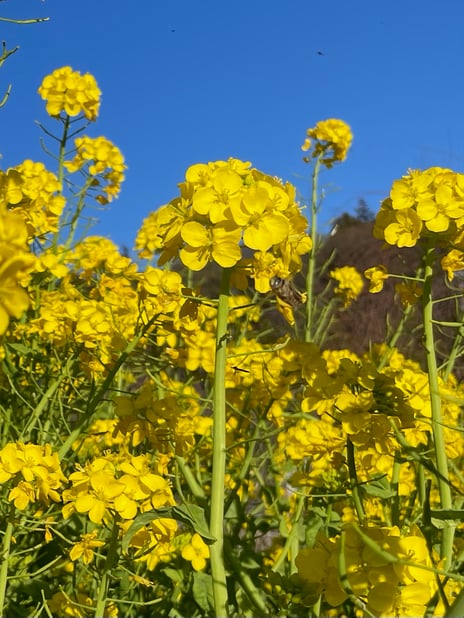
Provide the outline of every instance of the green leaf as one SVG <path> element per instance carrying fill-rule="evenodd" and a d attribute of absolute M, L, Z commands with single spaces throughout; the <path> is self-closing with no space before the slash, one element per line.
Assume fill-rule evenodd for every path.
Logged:
<path fill-rule="evenodd" d="M 432 509 L 431 512 L 431 516 L 437 519 L 446 520 L 452 520 L 461 522 L 464 521 L 464 509 Z"/>
<path fill-rule="evenodd" d="M 363 484 L 363 489 L 367 495 L 374 497 L 378 497 L 386 500 L 391 498 L 396 495 L 392 489 L 391 485 L 386 476 L 383 475 L 373 479 L 364 485 Z"/>
<path fill-rule="evenodd" d="M 209 533 L 209 528 L 205 516 L 204 509 L 195 504 L 184 503 L 184 505 L 172 507 L 173 517 L 178 520 L 191 526 L 203 539 L 208 544 L 212 544 L 217 540 Z"/>
<path fill-rule="evenodd" d="M 182 570 L 170 568 L 168 567 L 169 568 L 162 569 L 163 573 L 172 581 L 176 583 L 178 583 L 182 581 L 184 577 L 184 574 L 180 571 Z"/>
<path fill-rule="evenodd" d="M 8 348 L 13 350 L 21 356 L 26 356 L 33 353 L 34 351 L 33 349 L 21 343 L 14 343 L 8 342 L 7 346 Z"/>
<path fill-rule="evenodd" d="M 149 524 L 154 520 L 161 518 L 171 518 L 186 524 L 199 534 L 207 544 L 214 543 L 216 539 L 210 535 L 208 526 L 205 518 L 204 509 L 196 505 L 186 503 L 180 506 L 166 507 L 151 510 L 136 516 L 133 522 L 124 535 L 122 542 L 122 547 L 123 551 L 127 551 L 132 538 L 140 529 Z"/>
<path fill-rule="evenodd" d="M 141 514 L 137 515 L 131 525 L 127 530 L 123 537 L 122 546 L 123 551 L 127 551 L 130 542 L 133 537 L 140 529 L 149 524 L 154 520 L 161 518 L 170 518 L 175 519 L 172 513 L 172 507 L 165 507 L 158 509 L 154 509 Z"/>
<path fill-rule="evenodd" d="M 437 528 L 440 529 L 451 525 L 452 526 L 464 521 L 464 509 L 435 509 L 430 511 L 432 525 Z"/>
<path fill-rule="evenodd" d="M 203 611 L 205 615 L 210 615 L 211 611 L 214 607 L 213 590 L 211 575 L 201 572 L 195 572 L 193 575 L 193 585 L 192 590 L 194 599 Z"/>

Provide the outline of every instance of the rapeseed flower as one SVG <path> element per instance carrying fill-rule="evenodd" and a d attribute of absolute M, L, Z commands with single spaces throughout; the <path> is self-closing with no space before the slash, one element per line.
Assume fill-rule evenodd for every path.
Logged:
<path fill-rule="evenodd" d="M 97 117 L 99 109 L 101 92 L 94 77 L 89 72 L 82 75 L 79 71 L 75 71 L 69 66 L 65 66 L 55 70 L 44 78 L 38 90 L 41 97 L 47 101 L 46 106 L 47 113 L 54 117 L 59 116 L 63 112 L 71 117 L 79 115 L 81 112 L 89 121 L 95 121 Z"/>
<path fill-rule="evenodd" d="M 65 206 L 66 200 L 61 194 L 62 186 L 55 174 L 47 170 L 43 163 L 25 159 L 23 163 L 7 170 L 0 179 L 0 196 L 9 206 L 12 211 L 21 215 L 27 226 L 29 239 L 43 236 L 51 232 L 57 232 L 59 220 Z"/>
<path fill-rule="evenodd" d="M 445 168 L 433 167 L 426 170 L 409 170 L 408 174 L 393 183 L 389 197 L 384 200 L 377 215 L 374 230 L 374 235 L 390 244 L 400 247 L 412 247 L 422 238 L 433 238 L 442 245 L 459 245 L 464 225 L 464 175 Z"/>
<path fill-rule="evenodd" d="M 70 560 L 75 561 L 81 558 L 86 565 L 90 564 L 93 560 L 94 554 L 94 550 L 105 545 L 105 542 L 96 538 L 98 535 L 98 531 L 94 530 L 93 532 L 81 535 L 81 540 L 73 545 L 69 553 Z"/>
<path fill-rule="evenodd" d="M 206 561 L 209 557 L 209 549 L 199 534 L 194 533 L 190 541 L 183 549 L 181 554 L 183 558 L 191 563 L 194 570 L 199 571 L 203 570 L 206 566 Z"/>
<path fill-rule="evenodd" d="M 352 302 L 356 300 L 362 291 L 364 284 L 361 275 L 354 267 L 349 266 L 333 269 L 328 275 L 337 282 L 334 292 L 336 296 L 339 296 L 342 300 L 345 308 L 350 306 Z"/>
<path fill-rule="evenodd" d="M 315 127 L 307 130 L 307 137 L 302 147 L 302 151 L 308 151 L 312 148 L 311 156 L 304 157 L 304 161 L 308 162 L 313 158 L 321 157 L 322 164 L 329 168 L 337 161 L 344 161 L 352 142 L 353 137 L 350 126 L 343 121 L 338 119 L 328 119 L 317 123 Z"/>
<path fill-rule="evenodd" d="M 81 170 L 85 167 L 87 172 L 92 178 L 91 185 L 92 189 L 97 189 L 98 193 L 95 199 L 101 204 L 105 204 L 117 197 L 121 189 L 121 185 L 125 178 L 124 173 L 126 166 L 124 162 L 124 158 L 119 148 L 103 136 L 95 138 L 84 136 L 75 139 L 76 154 L 72 160 L 64 162 L 64 165 L 69 172 L 74 172 Z"/>
<path fill-rule="evenodd" d="M 146 219 L 137 236 L 136 245 L 141 257 L 151 258 L 155 252 L 160 252 L 159 265 L 177 257 L 191 270 L 201 270 L 210 262 L 215 262 L 222 268 L 234 268 L 239 274 L 232 280 L 244 289 L 247 284 L 244 274 L 257 278 L 259 291 L 266 292 L 270 290 L 269 279 L 274 275 L 285 273 L 292 275 L 301 269 L 301 257 L 311 249 L 311 238 L 306 234 L 307 222 L 295 200 L 295 189 L 290 185 L 250 167 L 251 163 L 231 159 L 205 164 L 195 164 L 186 171 L 185 182 L 180 183 L 180 196 L 172 200 Z M 249 258 L 241 260 L 243 246 L 257 253 L 268 253 L 270 262 L 275 262 L 269 277 L 263 277 L 256 267 L 250 268 Z"/>
<path fill-rule="evenodd" d="M 380 292 L 383 288 L 384 282 L 389 276 L 388 272 L 385 266 L 381 265 L 377 266 L 371 267 L 364 271 L 364 276 L 370 281 L 369 288 L 369 292 L 376 293 Z"/>
<path fill-rule="evenodd" d="M 63 483 L 67 480 L 61 469 L 57 453 L 52 452 L 50 445 L 38 445 L 30 443 L 26 444 L 20 442 L 8 443 L 0 450 L 0 483 L 15 479 L 15 485 L 11 490 L 8 496 L 8 500 L 13 501 L 17 509 L 25 509 L 29 503 L 38 501 L 46 505 L 52 500 L 58 503 L 61 499 L 60 493 Z"/>

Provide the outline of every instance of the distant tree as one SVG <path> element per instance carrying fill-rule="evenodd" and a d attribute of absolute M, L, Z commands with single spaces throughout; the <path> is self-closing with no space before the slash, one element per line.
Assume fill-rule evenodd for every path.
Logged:
<path fill-rule="evenodd" d="M 332 225 L 331 236 L 340 230 L 361 223 L 373 222 L 375 218 L 375 214 L 368 206 L 364 199 L 360 198 L 354 214 L 350 214 L 345 212 L 332 220 Z"/>
<path fill-rule="evenodd" d="M 369 222 L 375 220 L 375 214 L 368 206 L 364 199 L 360 198 L 358 201 L 358 205 L 355 211 L 356 219 L 361 222 Z"/>

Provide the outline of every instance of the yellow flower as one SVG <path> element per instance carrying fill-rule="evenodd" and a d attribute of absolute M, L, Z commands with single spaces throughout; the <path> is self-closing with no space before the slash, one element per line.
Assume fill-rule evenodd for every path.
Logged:
<path fill-rule="evenodd" d="M 59 116 L 63 111 L 69 116 L 76 116 L 83 113 L 86 118 L 91 121 L 96 120 L 100 104 L 100 98 L 101 92 L 94 77 L 88 73 L 82 75 L 77 71 L 73 71 L 71 67 L 65 66 L 55 70 L 44 78 L 38 91 L 42 98 L 47 101 L 46 106 L 47 113 L 51 116 Z"/>
<path fill-rule="evenodd" d="M 108 203 L 119 194 L 126 167 L 122 153 L 115 145 L 104 137 L 92 138 L 86 136 L 75 139 L 76 154 L 73 160 L 65 162 L 64 165 L 71 173 L 80 170 L 86 165 L 88 166 L 88 173 L 94 177 L 92 187 L 100 186 L 100 181 L 102 181 L 101 191 L 106 194 L 105 196 L 100 193 L 96 196 L 97 201 L 103 204 Z"/>
<path fill-rule="evenodd" d="M 343 121 L 338 119 L 330 119 L 318 122 L 315 127 L 307 130 L 307 138 L 302 147 L 302 151 L 308 151 L 313 145 L 312 139 L 315 141 L 312 158 L 322 156 L 321 162 L 329 168 L 337 161 L 344 161 L 352 142 L 353 137 L 350 126 Z M 304 157 L 304 162 L 309 162 L 311 157 Z"/>
<path fill-rule="evenodd" d="M 11 317 L 19 318 L 29 306 L 29 297 L 25 290 L 20 287 L 19 283 L 32 269 L 35 262 L 34 256 L 30 253 L 27 243 L 27 230 L 23 218 L 18 214 L 7 211 L 5 204 L 0 204 L 0 335 L 4 334 L 8 326 Z"/>
<path fill-rule="evenodd" d="M 376 238 L 384 239 L 388 243 L 399 247 L 414 246 L 420 237 L 432 237 L 440 243 L 451 243 L 458 246 L 462 236 L 464 223 L 464 198 L 462 174 L 458 174 L 448 169 L 433 167 L 424 171 L 410 170 L 407 175 L 393 183 L 389 198 L 383 201 L 374 226 L 374 234 Z"/>
<path fill-rule="evenodd" d="M 182 228 L 182 237 L 187 245 L 180 250 L 180 258 L 184 265 L 193 270 L 198 271 L 204 268 L 209 261 L 213 260 L 217 262 L 221 267 L 226 268 L 234 266 L 241 259 L 241 250 L 239 244 L 241 234 L 241 230 L 232 222 L 219 223 L 211 227 L 207 228 L 201 224 L 195 221 L 189 221 Z"/>
<path fill-rule="evenodd" d="M 108 510 L 114 508 L 114 501 L 116 497 L 122 494 L 125 488 L 124 484 L 119 481 L 115 478 L 114 473 L 110 467 L 104 467 L 109 465 L 104 459 L 94 460 L 94 469 L 90 469 L 88 474 L 78 472 L 71 474 L 69 478 L 73 483 L 73 487 L 69 490 L 63 491 L 63 500 L 70 503 L 63 506 L 63 516 L 66 518 L 70 516 L 74 510 L 80 513 L 87 513 L 89 518 L 92 522 L 100 525 Z"/>
<path fill-rule="evenodd" d="M 395 222 L 388 224 L 384 231 L 384 234 L 386 242 L 392 245 L 396 245 L 399 247 L 411 247 L 415 245 L 420 235 L 422 228 L 422 222 L 416 211 L 411 208 L 395 212 Z"/>
<path fill-rule="evenodd" d="M 354 267 L 346 266 L 345 267 L 337 268 L 330 272 L 330 277 L 339 283 L 335 288 L 334 293 L 342 298 L 344 303 L 344 307 L 348 307 L 353 301 L 357 299 L 361 292 L 364 285 L 361 275 Z"/>
<path fill-rule="evenodd" d="M 35 493 L 33 485 L 31 483 L 24 481 L 20 481 L 10 492 L 8 496 L 8 500 L 14 502 L 14 506 L 18 509 L 23 510 L 27 507 L 29 503 L 35 501 Z"/>
<path fill-rule="evenodd" d="M 95 529 L 93 532 L 81 535 L 81 541 L 74 544 L 69 553 L 70 560 L 75 561 L 82 557 L 84 564 L 89 564 L 92 562 L 94 554 L 94 549 L 105 545 L 105 541 L 95 539 L 98 533 Z"/>
<path fill-rule="evenodd" d="M 379 265 L 366 269 L 364 272 L 365 277 L 370 281 L 369 292 L 374 293 L 380 292 L 383 288 L 384 282 L 389 276 L 388 272 L 385 266 Z"/>
<path fill-rule="evenodd" d="M 405 306 L 411 306 L 415 304 L 420 300 L 422 296 L 423 290 L 422 286 L 416 282 L 412 281 L 408 281 L 399 283 L 395 287 L 395 291 L 399 296 L 404 307 Z"/>
<path fill-rule="evenodd" d="M 75 601 L 72 600 L 69 595 L 62 591 L 53 594 L 51 598 L 47 600 L 47 607 L 53 614 L 68 618 L 82 618 L 86 615 L 94 615 L 94 601 L 84 593 L 78 592 L 75 595 Z M 84 613 L 84 608 L 89 608 L 85 615 Z M 108 605 L 106 609 L 109 618 Z"/>
<path fill-rule="evenodd" d="M 197 271 L 203 269 L 209 261 L 214 261 L 223 268 L 237 267 L 233 274 L 233 285 L 245 290 L 248 283 L 245 261 L 241 261 L 241 249 L 243 245 L 255 251 L 262 252 L 273 251 L 274 259 L 279 260 L 279 270 L 294 274 L 303 268 L 301 257 L 311 249 L 311 240 L 306 233 L 307 223 L 295 198 L 296 191 L 293 186 L 250 167 L 250 163 L 229 158 L 229 160 L 193 165 L 186 171 L 185 182 L 180 183 L 180 196 L 172 200 L 146 219 L 137 236 L 136 246 L 142 258 L 152 258 L 155 252 L 160 252 L 158 266 L 177 256 L 188 268 Z"/>
<path fill-rule="evenodd" d="M 456 249 L 452 249 L 442 258 L 441 263 L 442 268 L 446 271 L 448 276 L 448 280 L 451 281 L 454 279 L 454 272 L 464 270 L 464 255 L 463 251 Z"/>
<path fill-rule="evenodd" d="M 184 547 L 181 554 L 184 559 L 190 561 L 194 570 L 197 571 L 203 570 L 206 566 L 206 561 L 210 556 L 209 547 L 204 542 L 199 534 L 195 533 L 192 537 L 189 544 Z"/>

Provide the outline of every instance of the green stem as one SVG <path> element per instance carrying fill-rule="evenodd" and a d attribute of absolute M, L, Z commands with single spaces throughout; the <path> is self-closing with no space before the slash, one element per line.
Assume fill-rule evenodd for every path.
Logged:
<path fill-rule="evenodd" d="M 436 358 L 433 328 L 432 294 L 433 269 L 435 258 L 435 247 L 430 243 L 426 250 L 424 258 L 425 264 L 423 295 L 423 310 L 424 342 L 427 366 L 430 395 L 432 422 L 432 430 L 437 471 L 437 476 L 441 508 L 446 510 L 452 508 L 452 500 L 444 435 Z M 441 557 L 445 562 L 443 568 L 448 569 L 451 564 L 455 525 L 450 521 L 445 521 L 442 532 L 441 547 Z"/>
<path fill-rule="evenodd" d="M 462 350 L 462 342 L 463 340 L 462 327 L 460 327 L 454 339 L 453 344 L 447 359 L 446 363 L 443 368 L 443 380 L 447 381 L 453 369 L 458 356 Z"/>
<path fill-rule="evenodd" d="M 308 267 L 306 279 L 306 292 L 307 296 L 306 311 L 306 318 L 304 338 L 305 342 L 311 342 L 313 339 L 313 327 L 314 299 L 314 282 L 316 267 L 316 257 L 318 240 L 317 235 L 318 190 L 318 178 L 321 161 L 321 155 L 315 161 L 312 177 L 311 215 L 310 228 L 310 233 L 313 245 L 308 260 Z"/>
<path fill-rule="evenodd" d="M 298 536 L 299 532 L 299 523 L 302 516 L 305 503 L 307 496 L 305 495 L 300 495 L 297 500 L 294 518 L 293 517 L 292 527 L 287 537 L 284 545 L 279 555 L 272 568 L 272 571 L 278 572 L 284 562 L 287 558 L 290 552 L 290 556 L 291 572 L 292 574 L 296 572 L 295 559 L 299 550 L 299 540 Z"/>
<path fill-rule="evenodd" d="M 104 613 L 112 571 L 117 563 L 118 559 L 117 551 L 118 545 L 119 527 L 115 519 L 113 526 L 107 554 L 102 573 L 100 573 L 101 577 L 97 593 L 97 597 L 95 611 L 95 618 L 101 618 L 105 615 Z"/>
<path fill-rule="evenodd" d="M 71 356 L 67 361 L 64 371 L 55 379 L 44 394 L 32 413 L 24 429 L 21 434 L 21 439 L 24 440 L 26 436 L 29 437 L 37 421 L 43 414 L 59 387 L 64 378 L 70 375 L 70 371 L 75 359 Z"/>
<path fill-rule="evenodd" d="M 355 459 L 354 446 L 350 438 L 348 436 L 346 445 L 347 447 L 347 463 L 349 472 L 352 495 L 355 508 L 359 522 L 363 525 L 365 518 L 365 514 L 362 502 L 357 475 Z"/>
<path fill-rule="evenodd" d="M 254 609 L 259 612 L 259 616 L 269 616 L 269 610 L 264 601 L 261 587 L 257 588 L 252 579 L 244 569 L 242 564 L 239 559 L 235 556 L 234 549 L 229 541 L 225 541 L 225 550 L 230 561 L 233 572 L 240 583 Z"/>
<path fill-rule="evenodd" d="M 58 167 L 57 174 L 58 180 L 61 186 L 61 195 L 64 191 L 64 163 L 66 152 L 66 147 L 70 125 L 70 118 L 67 114 L 64 120 L 63 132 L 59 143 L 60 143 L 58 157 Z M 54 234 L 52 244 L 53 248 L 56 249 L 58 245 L 60 233 L 61 226 L 63 225 L 59 225 L 57 230 Z"/>
<path fill-rule="evenodd" d="M 11 543 L 13 532 L 14 509 L 12 506 L 4 533 L 2 546 L 0 572 L 0 616 L 5 616 L 4 608 L 8 575 L 8 567 Z"/>
<path fill-rule="evenodd" d="M 210 534 L 215 538 L 215 542 L 210 546 L 210 557 L 213 585 L 213 593 L 216 618 L 225 618 L 228 614 L 228 605 L 226 575 L 223 550 L 224 542 L 224 507 L 225 489 L 224 482 L 226 462 L 226 393 L 225 386 L 227 351 L 227 325 L 229 306 L 229 295 L 230 269 L 223 269 L 217 315 L 216 350 L 215 368 L 213 392 L 213 451 L 210 522 Z"/>
<path fill-rule="evenodd" d="M 385 367 L 388 362 L 395 347 L 400 337 L 403 333 L 406 325 L 409 319 L 412 312 L 413 306 L 409 304 L 404 310 L 401 318 L 393 334 L 388 342 L 387 342 L 385 350 L 382 355 L 378 363 L 377 368 L 380 371 Z"/>
<path fill-rule="evenodd" d="M 85 413 L 81 415 L 78 425 L 74 428 L 58 451 L 60 461 L 65 457 L 74 442 L 79 436 L 85 427 L 90 421 L 98 405 L 105 396 L 120 368 L 134 350 L 156 320 L 159 315 L 154 315 L 143 327 L 138 335 L 135 336 L 133 340 L 129 342 L 124 350 L 116 361 L 101 385 L 94 395 L 90 396 Z"/>
<path fill-rule="evenodd" d="M 190 490 L 195 497 L 200 500 L 204 500 L 205 496 L 205 493 L 202 487 L 198 482 L 190 468 L 183 457 L 179 456 L 175 456 L 175 459 L 180 471 L 188 486 Z"/>

